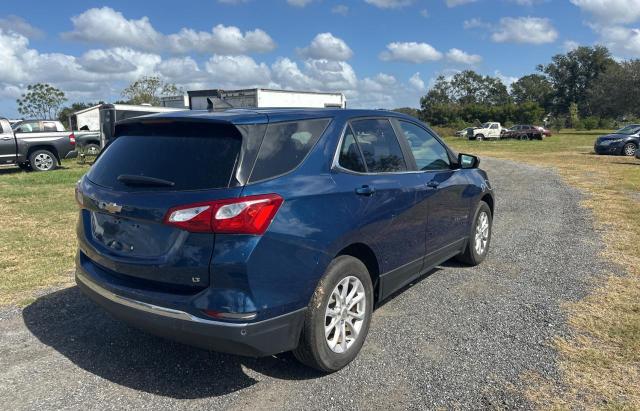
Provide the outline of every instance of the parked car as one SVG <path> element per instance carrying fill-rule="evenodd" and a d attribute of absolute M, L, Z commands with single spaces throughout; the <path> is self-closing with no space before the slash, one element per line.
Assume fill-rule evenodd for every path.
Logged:
<path fill-rule="evenodd" d="M 504 133 L 503 138 L 509 138 L 521 140 L 542 140 L 544 137 L 543 131 L 538 127 L 531 125 L 515 125 L 509 129 Z"/>
<path fill-rule="evenodd" d="M 300 362 L 324 371 L 337 371 L 356 357 L 368 332 L 374 306 L 445 260 L 455 257 L 472 266 L 481 263 L 488 253 L 495 199 L 486 173 L 478 168 L 478 157 L 453 153 L 434 132 L 412 117 L 391 111 L 340 109 L 256 109 L 215 112 L 191 111 L 159 114 L 118 122 L 111 142 L 75 188 L 79 211 L 76 281 L 83 292 L 118 318 L 146 331 L 197 346 L 229 353 L 260 357 L 292 350 Z"/>
<path fill-rule="evenodd" d="M 55 169 L 63 158 L 71 158 L 75 156 L 75 137 L 71 133 L 64 131 L 64 127 L 59 122 L 46 120 L 28 120 L 17 122 L 12 127 L 7 119 L 1 118 L 0 123 L 0 164 L 4 165 L 11 164 L 27 170 L 46 171 Z"/>
<path fill-rule="evenodd" d="M 640 143 L 640 124 L 630 124 L 608 135 L 598 137 L 595 142 L 594 147 L 594 151 L 598 154 L 609 154 L 631 156 L 635 155 Z"/>
<path fill-rule="evenodd" d="M 476 127 L 468 127 L 454 133 L 456 137 L 467 137 L 469 133 L 472 133 L 475 128 Z"/>
<path fill-rule="evenodd" d="M 548 137 L 552 136 L 552 131 L 542 126 L 536 126 L 537 129 L 541 132 L 543 137 Z"/>
<path fill-rule="evenodd" d="M 468 133 L 469 140 L 479 140 L 496 139 L 500 139 L 503 129 L 500 123 L 496 122 L 486 122 L 488 123 L 483 123 L 481 127 L 473 129 L 472 132 Z"/>

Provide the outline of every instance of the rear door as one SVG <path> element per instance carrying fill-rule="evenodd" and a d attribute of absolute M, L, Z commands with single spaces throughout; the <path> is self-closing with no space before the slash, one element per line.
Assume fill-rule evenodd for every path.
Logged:
<path fill-rule="evenodd" d="M 427 256 L 425 264 L 445 258 L 460 246 L 468 234 L 468 226 L 470 199 L 465 195 L 469 184 L 467 178 L 454 167 L 448 152 L 440 140 L 433 135 L 429 130 L 416 123 L 400 120 L 398 125 L 415 161 L 414 166 L 421 183 L 417 201 L 420 208 L 428 210 L 428 218 L 423 220 L 425 228 L 425 252 Z"/>
<path fill-rule="evenodd" d="M 350 210 L 352 218 L 344 224 L 360 225 L 358 238 L 349 239 L 349 243 L 363 241 L 370 245 L 379 257 L 381 276 L 381 297 L 383 298 L 405 284 L 418 274 L 422 267 L 424 255 L 424 221 L 426 217 L 422 210 L 416 207 L 417 192 L 420 187 L 420 181 L 415 173 L 408 172 L 408 166 L 394 130 L 389 119 L 384 118 L 354 119 L 347 127 L 341 144 L 338 163 L 341 171 L 334 175 L 335 183 L 345 191 L 335 205 Z"/>
<path fill-rule="evenodd" d="M 154 284 L 168 284 L 189 287 L 203 287 L 209 284 L 209 266 L 215 239 L 213 233 L 193 233 L 165 224 L 164 220 L 170 208 L 223 198 L 238 197 L 241 187 L 229 187 L 241 151 L 242 134 L 231 124 L 166 122 L 157 126 L 142 126 L 125 129 L 100 156 L 84 178 L 80 187 L 82 207 L 78 232 L 82 261 L 88 270 L 105 270 L 117 276 L 147 280 Z"/>

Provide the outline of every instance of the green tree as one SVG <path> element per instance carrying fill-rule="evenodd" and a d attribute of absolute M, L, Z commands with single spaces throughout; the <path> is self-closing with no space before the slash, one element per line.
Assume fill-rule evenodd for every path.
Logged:
<path fill-rule="evenodd" d="M 623 116 L 632 117 L 640 117 L 640 59 L 636 59 L 622 62 L 618 64 L 613 65 L 595 81 L 589 92 L 589 104 L 593 109 L 594 113 L 602 117 L 611 118 L 615 118 Z"/>
<path fill-rule="evenodd" d="M 515 103 L 520 104 L 527 102 L 534 102 L 546 110 L 550 110 L 554 91 L 552 85 L 544 75 L 536 74 L 531 74 L 522 77 L 511 85 L 511 95 Z"/>
<path fill-rule="evenodd" d="M 589 115 L 593 112 L 588 102 L 588 91 L 598 79 L 607 69 L 616 64 L 607 48 L 602 46 L 588 47 L 583 46 L 564 54 L 559 54 L 552 57 L 552 62 L 546 65 L 539 65 L 537 69 L 546 74 L 554 89 L 554 103 L 556 112 L 567 113 L 572 102 L 576 103 L 580 108 L 582 115 Z"/>
<path fill-rule="evenodd" d="M 21 95 L 21 98 L 16 100 L 18 107 L 18 112 L 28 118 L 33 118 L 52 119 L 56 118 L 61 105 L 67 100 L 63 91 L 45 83 L 36 83 L 27 86 L 27 93 Z"/>
<path fill-rule="evenodd" d="M 157 76 L 144 76 L 131 84 L 122 91 L 122 96 L 127 99 L 128 104 L 143 104 L 160 105 L 160 97 L 172 95 L 181 94 L 183 91 L 174 84 L 166 82 Z"/>
<path fill-rule="evenodd" d="M 568 110 L 569 118 L 568 116 L 569 122 L 569 127 L 577 128 L 581 126 L 580 121 L 578 106 L 576 103 L 571 103 Z"/>

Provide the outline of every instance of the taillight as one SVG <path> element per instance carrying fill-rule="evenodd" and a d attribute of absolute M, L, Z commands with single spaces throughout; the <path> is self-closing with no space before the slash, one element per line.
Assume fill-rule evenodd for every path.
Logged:
<path fill-rule="evenodd" d="M 76 138 L 74 134 L 75 133 L 71 133 L 69 136 L 69 140 L 71 145 L 74 146 L 75 146 L 76 142 Z"/>
<path fill-rule="evenodd" d="M 171 208 L 167 213 L 164 220 L 165 223 L 192 232 L 204 232 L 263 235 L 283 202 L 283 198 L 276 194 L 250 196 L 233 199 L 229 199 L 193 204 Z"/>

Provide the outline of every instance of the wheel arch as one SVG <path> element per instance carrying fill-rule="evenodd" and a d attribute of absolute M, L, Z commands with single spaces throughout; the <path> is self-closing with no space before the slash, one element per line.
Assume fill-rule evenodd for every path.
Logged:
<path fill-rule="evenodd" d="M 61 159 L 59 155 L 58 150 L 52 145 L 43 145 L 42 144 L 38 145 L 30 146 L 27 152 L 26 159 L 28 160 L 33 152 L 37 151 L 38 150 L 46 150 L 50 152 L 55 156 L 58 161 L 58 163 L 61 163 Z"/>
<path fill-rule="evenodd" d="M 380 272 L 378 260 L 373 250 L 367 245 L 363 243 L 354 243 L 345 247 L 337 253 L 336 257 L 343 255 L 351 256 L 361 261 L 366 267 L 370 275 L 374 289 L 374 300 L 377 300 L 379 293 L 379 280 Z"/>
<path fill-rule="evenodd" d="M 482 196 L 481 201 L 485 202 L 489 206 L 491 213 L 492 217 L 494 214 L 494 199 L 492 195 L 488 193 L 487 193 Z"/>

